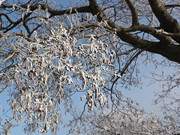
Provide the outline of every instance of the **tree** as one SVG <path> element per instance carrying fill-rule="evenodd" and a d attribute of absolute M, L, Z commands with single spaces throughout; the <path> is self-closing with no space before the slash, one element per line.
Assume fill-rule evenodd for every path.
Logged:
<path fill-rule="evenodd" d="M 101 1 L 92 0 L 86 1 L 77 1 L 78 5 L 66 7 L 59 7 L 49 1 L 39 0 L 29 0 L 27 1 L 17 1 L 12 3 L 11 1 L 4 1 L 0 3 L 0 41 L 0 57 L 2 62 L 0 70 L 1 92 L 5 91 L 7 87 L 13 86 L 17 87 L 11 93 L 10 103 L 13 114 L 13 120 L 22 120 L 26 121 L 28 126 L 27 130 L 34 131 L 39 127 L 43 133 L 50 128 L 55 132 L 59 121 L 58 115 L 59 105 L 63 102 L 68 100 L 75 93 L 82 92 L 86 95 L 85 110 L 87 105 L 90 111 L 95 106 L 104 106 L 108 100 L 114 104 L 114 98 L 119 90 L 118 85 L 128 87 L 139 84 L 138 70 L 143 62 L 139 64 L 138 57 L 142 60 L 148 62 L 154 60 L 148 58 L 150 53 L 159 54 L 168 60 L 160 64 L 172 64 L 177 70 L 180 62 L 180 29 L 178 11 L 180 6 L 177 0 L 170 1 L 166 0 L 140 0 L 134 1 L 130 0 L 112 1 L 105 0 Z M 175 76 L 170 76 L 168 80 L 167 86 L 160 97 L 165 97 L 173 89 L 179 87 L 179 77 L 176 72 Z M 157 66 L 155 61 L 153 65 Z"/>
<path fill-rule="evenodd" d="M 175 122 L 176 120 L 171 117 L 159 118 L 150 114 L 145 114 L 137 105 L 133 103 L 129 103 L 129 101 L 123 98 L 124 101 L 121 100 L 120 104 L 116 104 L 118 105 L 110 111 L 104 110 L 102 110 L 98 113 L 90 114 L 86 115 L 80 120 L 75 119 L 74 121 L 71 121 L 69 127 L 71 128 L 70 133 L 76 135 L 82 134 L 89 135 L 122 135 L 120 134 L 126 135 L 130 134 L 131 135 L 138 135 L 136 134 L 143 135 L 147 135 L 151 134 L 162 135 L 166 134 L 167 135 L 173 135 L 177 132 L 176 130 L 176 126 L 177 126 Z M 83 129 L 82 127 L 82 123 L 84 124 Z"/>
<path fill-rule="evenodd" d="M 130 0 L 120 1 L 114 1 L 119 3 L 119 5 L 126 4 L 125 10 L 129 10 L 132 20 L 128 17 L 126 21 L 129 23 L 130 21 L 132 22 L 129 27 L 125 27 L 118 25 L 118 21 L 121 21 L 121 17 L 117 15 L 116 11 L 118 7 L 114 5 L 117 3 L 113 3 L 109 8 L 107 4 L 102 7 L 94 0 L 90 0 L 86 6 L 73 7 L 68 9 L 61 10 L 55 9 L 49 5 L 45 2 L 41 1 L 29 1 L 23 4 L 18 4 L 17 6 L 12 4 L 2 4 L 0 9 L 14 10 L 14 12 L 20 12 L 21 16 L 17 17 L 20 19 L 12 20 L 10 16 L 5 13 L 1 13 L 1 17 L 8 21 L 8 25 L 3 22 L 3 32 L 6 33 L 16 27 L 20 24 L 23 24 L 23 26 L 27 32 L 29 37 L 33 32 L 33 31 L 39 28 L 40 24 L 33 28 L 29 28 L 28 23 L 34 19 L 40 18 L 37 16 L 32 17 L 34 12 L 39 9 L 40 11 L 44 11 L 48 13 L 48 18 L 52 18 L 56 16 L 61 16 L 66 14 L 85 13 L 89 13 L 96 17 L 96 21 L 100 23 L 98 23 L 89 25 L 83 27 L 99 27 L 98 25 L 102 24 L 102 27 L 112 33 L 116 33 L 116 34 L 122 41 L 126 42 L 132 46 L 147 51 L 159 54 L 169 59 L 178 63 L 180 62 L 179 57 L 179 49 L 178 45 L 180 41 L 179 40 L 179 35 L 180 27 L 178 22 L 178 18 L 172 16 L 176 13 L 171 14 L 168 10 L 179 6 L 177 1 L 172 1 L 173 5 L 165 5 L 165 1 L 158 0 L 154 1 L 154 0 L 145 1 L 144 3 L 149 5 L 152 8 L 147 10 L 146 12 L 149 12 L 149 17 L 145 12 L 145 15 L 142 14 L 143 10 L 140 14 L 137 10 L 137 7 L 134 6 L 136 3 L 131 2 Z M 140 32 L 148 34 L 154 37 L 155 39 L 150 41 L 145 38 L 141 40 L 140 36 L 136 36 L 131 33 L 135 33 Z M 151 24 L 151 19 L 154 14 L 158 21 L 158 24 Z M 150 21 L 145 25 L 140 18 L 146 16 Z M 109 17 L 106 10 L 111 10 Z M 144 1 L 136 1 L 140 4 Z M 178 12 L 175 8 L 175 12 Z M 41 17 L 46 18 L 47 17 Z"/>

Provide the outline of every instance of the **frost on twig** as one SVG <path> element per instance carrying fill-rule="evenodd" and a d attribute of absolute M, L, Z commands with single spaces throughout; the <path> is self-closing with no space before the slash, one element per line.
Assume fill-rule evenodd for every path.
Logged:
<path fill-rule="evenodd" d="M 93 105 L 95 102 L 102 106 L 106 103 L 106 98 L 102 91 L 102 89 L 106 83 L 108 78 L 106 74 L 114 72 L 109 67 L 113 61 L 111 57 L 113 56 L 109 57 L 109 48 L 100 41 L 99 41 L 94 38 L 84 44 L 78 41 L 75 37 L 71 36 L 65 28 L 61 24 L 59 27 L 51 30 L 49 35 L 45 35 L 46 38 L 40 38 L 36 33 L 34 36 L 35 41 L 30 42 L 18 37 L 15 47 L 19 53 L 16 59 L 17 61 L 17 66 L 15 67 L 14 80 L 16 84 L 17 89 L 18 90 L 14 92 L 11 104 L 15 120 L 22 120 L 25 114 L 29 127 L 27 130 L 34 131 L 35 125 L 41 126 L 40 132 L 47 132 L 48 129 L 51 128 L 51 130 L 57 129 L 57 125 L 59 122 L 58 106 L 65 98 L 68 94 L 72 92 L 83 91 L 87 91 L 87 101 L 89 110 L 93 110 Z"/>

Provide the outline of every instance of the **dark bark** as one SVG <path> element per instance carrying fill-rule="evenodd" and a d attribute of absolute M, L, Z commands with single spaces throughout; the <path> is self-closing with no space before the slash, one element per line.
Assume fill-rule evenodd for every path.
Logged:
<path fill-rule="evenodd" d="M 167 10 L 164 3 L 160 0 L 149 0 L 149 3 L 151 7 L 153 12 L 159 21 L 160 23 L 160 27 L 166 31 L 172 33 L 180 33 L 180 26 L 177 20 L 170 15 Z M 179 44 L 180 42 L 180 37 L 173 37 L 173 39 L 177 41 Z"/>
<path fill-rule="evenodd" d="M 89 0 L 89 5 L 78 7 L 68 8 L 70 9 L 59 10 L 52 8 L 46 4 L 31 4 L 29 8 L 32 12 L 39 8 L 39 6 L 41 6 L 41 10 L 45 10 L 49 12 L 50 16 L 50 18 L 57 16 L 59 16 L 78 13 L 90 13 L 95 16 L 97 16 L 97 21 L 100 22 L 106 22 L 106 25 L 103 25 L 104 28 L 113 33 L 116 32 L 117 36 L 123 41 L 130 44 L 131 45 L 136 48 L 142 49 L 142 50 L 162 55 L 168 59 L 177 63 L 180 63 L 180 26 L 177 20 L 171 16 L 171 15 L 167 10 L 167 6 L 160 0 L 148 0 L 153 13 L 159 21 L 160 25 L 158 29 L 152 27 L 148 25 L 143 25 L 139 23 L 137 7 L 134 6 L 131 0 L 125 0 L 126 3 L 131 13 L 132 23 L 132 24 L 129 28 L 125 28 L 117 24 L 108 18 L 108 17 L 103 11 L 98 4 L 96 0 Z M 0 16 L 4 17 L 11 24 L 1 29 L 4 33 L 8 32 L 17 27 L 23 22 L 23 26 L 29 34 L 29 36 L 37 29 L 41 26 L 39 25 L 31 31 L 26 23 L 30 20 L 30 13 L 25 15 L 25 16 L 26 17 L 17 19 L 16 21 L 12 19 L 11 18 L 8 14 L 0 13 Z M 135 36 L 132 32 L 137 32 L 139 31 L 145 33 L 147 33 L 153 36 L 158 40 L 156 41 L 152 41 Z M 13 5 L 2 4 L 0 8 L 3 9 L 12 9 Z M 28 6 L 28 4 L 24 4 L 19 6 L 26 9 Z M 98 27 L 98 25 L 93 25 L 93 28 L 94 27 Z M 18 11 L 18 7 L 14 7 L 17 8 Z"/>

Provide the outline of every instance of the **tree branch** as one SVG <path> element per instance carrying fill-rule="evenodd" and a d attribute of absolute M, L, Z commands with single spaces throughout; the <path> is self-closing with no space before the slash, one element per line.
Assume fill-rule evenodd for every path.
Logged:
<path fill-rule="evenodd" d="M 63 10 L 60 10 L 54 9 L 50 7 L 46 4 L 38 4 L 30 5 L 29 7 L 32 12 L 40 7 L 41 7 L 41 10 L 46 10 L 50 15 L 50 17 L 59 16 L 67 14 L 84 13 L 90 13 L 95 16 L 97 17 L 97 21 L 101 23 L 104 28 L 109 31 L 116 34 L 121 40 L 130 44 L 134 47 L 137 48 L 154 53 L 160 54 L 170 60 L 180 63 L 180 47 L 174 44 L 172 40 L 173 39 L 178 43 L 180 43 L 180 27 L 176 19 L 175 19 L 168 13 L 166 8 L 164 4 L 159 0 L 149 0 L 149 3 L 151 7 L 154 14 L 155 14 L 159 21 L 161 26 L 162 31 L 158 31 L 157 29 L 152 27 L 139 24 L 138 23 L 138 16 L 137 12 L 135 8 L 132 4 L 130 0 L 126 0 L 126 2 L 131 11 L 132 15 L 132 21 L 133 23 L 131 27 L 127 28 L 118 25 L 107 17 L 106 15 L 101 9 L 98 4 L 96 0 L 89 0 L 89 5 L 80 7 L 75 7 Z M 155 37 L 155 38 L 160 41 L 151 41 L 144 39 L 142 39 L 136 35 L 132 34 L 132 32 L 136 32 L 137 31 L 144 32 L 149 34 Z M 30 13 L 23 18 L 20 18 L 20 19 L 13 23 L 14 24 L 4 31 L 7 32 L 18 25 L 19 23 L 24 21 L 28 19 L 30 17 Z M 3 5 L 4 8 L 13 8 L 12 5 Z M 22 8 L 28 8 L 27 4 L 23 5 L 22 4 Z"/>
<path fill-rule="evenodd" d="M 161 28 L 162 28 L 166 31 L 172 33 L 180 33 L 180 25 L 179 25 L 177 20 L 172 17 L 168 12 L 166 8 L 164 3 L 160 0 L 148 0 L 152 10 L 155 15 L 159 21 L 160 23 Z M 179 43 L 180 43 L 180 38 L 178 38 L 174 37 L 173 39 Z"/>
<path fill-rule="evenodd" d="M 125 0 L 131 12 L 132 16 L 132 26 L 135 25 L 139 24 L 138 23 L 138 13 L 136 9 L 131 1 L 132 0 Z"/>
<path fill-rule="evenodd" d="M 180 4 L 168 4 L 170 5 L 165 5 L 166 8 L 173 8 L 180 7 Z"/>

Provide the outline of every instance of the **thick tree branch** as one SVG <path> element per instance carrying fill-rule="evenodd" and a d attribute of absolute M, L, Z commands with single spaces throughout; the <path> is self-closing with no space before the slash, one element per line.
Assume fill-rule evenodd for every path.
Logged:
<path fill-rule="evenodd" d="M 131 1 L 132 0 L 125 0 L 131 12 L 132 16 L 132 25 L 137 25 L 138 23 L 138 13 L 136 9 Z"/>
<path fill-rule="evenodd" d="M 28 19 L 29 16 L 30 18 L 31 13 L 41 7 L 42 10 L 45 10 L 49 12 L 50 16 L 50 18 L 56 16 L 60 16 L 66 14 L 71 14 L 85 12 L 90 12 L 90 10 L 89 6 L 80 7 L 76 7 L 63 10 L 59 10 L 55 9 L 52 8 L 47 5 L 43 4 L 39 4 L 33 5 L 28 6 L 28 4 L 23 4 L 25 5 L 21 5 L 20 7 L 25 9 L 29 8 L 29 9 L 31 12 L 27 14 L 23 17 L 19 19 L 16 21 L 11 20 L 9 16 L 3 13 L 0 14 L 1 16 L 5 16 L 9 22 L 10 24 L 6 27 L 2 29 L 4 29 L 4 33 L 5 33 L 11 30 L 21 23 L 22 22 L 29 35 L 31 35 L 32 34 L 29 29 L 27 25 L 26 24 L 26 23 Z M 19 8 L 13 5 L 7 5 L 3 4 L 2 7 L 5 8 L 14 8 L 16 9 Z M 34 18 L 36 18 L 35 16 Z"/>
<path fill-rule="evenodd" d="M 50 7 L 46 4 L 36 4 L 28 6 L 27 4 L 23 5 L 22 4 L 22 8 L 26 8 L 25 9 L 29 7 L 31 12 L 35 11 L 36 10 L 41 6 L 41 10 L 46 10 L 50 15 L 50 17 L 59 16 L 67 14 L 84 13 L 90 13 L 95 16 L 97 17 L 97 21 L 102 24 L 104 24 L 102 26 L 109 31 L 115 33 L 121 40 L 130 44 L 134 47 L 137 48 L 154 53 L 160 54 L 170 60 L 180 63 L 180 48 L 179 46 L 175 46 L 172 41 L 172 38 L 177 42 L 179 43 L 180 37 L 179 33 L 180 31 L 179 25 L 176 20 L 172 17 L 170 15 L 167 11 L 165 5 L 164 7 L 163 3 L 158 0 L 149 0 L 149 2 L 154 13 L 157 17 L 160 23 L 162 30 L 163 31 L 158 31 L 158 30 L 152 27 L 139 24 L 138 23 L 138 16 L 137 12 L 135 8 L 132 4 L 130 0 L 126 0 L 126 2 L 131 11 L 133 24 L 131 27 L 127 28 L 118 25 L 114 22 L 110 20 L 99 6 L 96 0 L 89 0 L 89 5 L 80 7 L 76 7 L 63 10 L 60 10 L 54 9 Z M 152 41 L 146 40 L 132 34 L 132 32 L 138 32 L 136 31 L 144 32 L 149 34 L 155 37 L 155 38 L 160 41 Z M 18 20 L 11 25 L 5 32 L 6 32 L 17 26 L 20 23 L 29 19 L 30 17 L 30 13 L 25 16 L 25 17 Z M 6 8 L 13 8 L 12 5 L 3 5 L 5 9 Z"/>
<path fill-rule="evenodd" d="M 90 12 L 90 10 L 89 6 L 75 7 L 63 10 L 54 9 L 45 4 L 37 4 L 33 5 L 29 5 L 31 6 L 29 7 L 31 11 L 33 11 L 39 8 L 42 8 L 40 9 L 45 10 L 49 12 L 50 16 L 50 17 L 55 16 L 67 14 L 81 13 L 84 12 L 82 13 L 86 12 Z M 22 8 L 27 8 L 27 5 L 26 5 Z"/>
<path fill-rule="evenodd" d="M 96 0 L 90 0 L 90 7 L 93 6 L 94 10 L 93 9 L 94 13 L 92 14 L 96 14 L 99 21 L 106 20 L 107 24 L 105 27 L 105 28 L 109 29 L 109 30 L 117 33 L 117 36 L 121 38 L 121 40 L 130 44 L 134 47 L 137 48 L 154 53 L 160 54 L 161 55 L 172 61 L 174 61 L 178 63 L 180 63 L 180 46 L 176 46 L 167 44 L 168 45 L 163 45 L 161 41 L 159 42 L 155 42 L 141 39 L 137 37 L 136 37 L 129 33 L 125 31 L 122 27 L 118 26 L 113 22 L 112 21 L 107 19 L 107 18 L 100 8 L 98 6 L 96 2 Z M 151 31 L 151 33 L 157 34 L 156 33 L 156 32 Z M 159 36 L 161 35 L 157 35 L 157 37 Z"/>
<path fill-rule="evenodd" d="M 61 10 L 56 9 L 52 8 L 46 4 L 25 4 L 17 6 L 5 4 L 4 4 L 0 7 L 5 9 L 8 8 L 8 9 L 11 8 L 18 9 L 20 7 L 24 9 L 30 8 L 29 9 L 30 11 L 34 11 L 38 9 L 45 10 L 49 12 L 50 16 L 55 16 L 67 14 L 71 14 L 85 12 L 90 12 L 90 10 L 89 6 L 75 7 L 67 9 Z"/>
<path fill-rule="evenodd" d="M 161 28 L 168 32 L 173 33 L 180 33 L 180 26 L 177 20 L 172 17 L 168 12 L 164 4 L 161 0 L 149 0 L 149 3 L 151 7 L 153 12 L 159 21 L 160 23 Z M 175 39 L 179 44 L 180 42 L 180 38 L 178 38 L 174 37 L 174 41 Z"/>
<path fill-rule="evenodd" d="M 174 45 L 170 45 L 172 44 L 166 45 L 160 43 L 162 42 L 156 42 L 150 41 L 139 39 L 128 33 L 122 31 L 118 31 L 120 32 L 117 32 L 117 34 L 124 42 L 128 42 L 129 43 L 136 48 L 137 48 L 147 51 L 154 53 L 159 54 L 165 57 L 170 60 L 175 62 L 180 63 L 180 46 Z"/>

